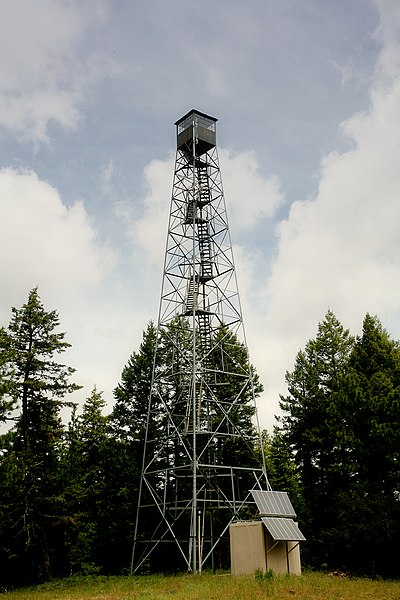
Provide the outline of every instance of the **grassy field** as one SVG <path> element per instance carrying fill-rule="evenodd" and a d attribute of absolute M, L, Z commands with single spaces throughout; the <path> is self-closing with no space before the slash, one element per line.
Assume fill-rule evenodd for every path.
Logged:
<path fill-rule="evenodd" d="M 84 577 L 61 580 L 30 588 L 0 593 L 0 600 L 188 600 L 290 600 L 400 600 L 400 581 L 375 581 L 367 579 L 353 579 L 317 573 L 305 573 L 301 577 L 291 576 L 275 576 L 271 577 L 253 576 L 233 577 L 228 574 L 214 575 L 210 574 L 170 576 L 112 577 Z"/>

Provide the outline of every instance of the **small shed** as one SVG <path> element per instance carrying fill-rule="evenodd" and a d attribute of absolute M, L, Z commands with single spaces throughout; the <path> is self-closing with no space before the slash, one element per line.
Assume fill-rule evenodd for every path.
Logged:
<path fill-rule="evenodd" d="M 232 575 L 250 574 L 258 570 L 265 571 L 270 570 L 279 574 L 288 573 L 301 575 L 300 542 L 306 540 L 292 517 L 296 516 L 287 494 L 283 492 L 256 490 L 251 490 L 252 494 L 261 517 L 259 520 L 235 522 L 230 525 L 231 571 Z"/>

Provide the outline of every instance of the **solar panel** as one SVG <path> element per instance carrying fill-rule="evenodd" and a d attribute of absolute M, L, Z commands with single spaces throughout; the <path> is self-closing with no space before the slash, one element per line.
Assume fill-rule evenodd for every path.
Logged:
<path fill-rule="evenodd" d="M 250 490 L 255 501 L 260 514 L 265 515 L 285 517 L 295 517 L 296 515 L 287 493 L 285 492 L 257 490 Z"/>
<path fill-rule="evenodd" d="M 274 541 L 304 541 L 305 539 L 304 535 L 302 534 L 297 525 L 292 519 L 271 517 L 262 517 L 262 521 L 271 535 Z"/>

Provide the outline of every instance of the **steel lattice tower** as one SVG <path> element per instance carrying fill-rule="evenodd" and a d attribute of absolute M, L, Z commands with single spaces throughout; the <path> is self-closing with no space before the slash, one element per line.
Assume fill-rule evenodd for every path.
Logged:
<path fill-rule="evenodd" d="M 132 572 L 151 566 L 152 559 L 162 569 L 166 560 L 178 570 L 200 571 L 206 566 L 213 568 L 227 562 L 229 523 L 254 515 L 256 510 L 250 489 L 270 489 L 263 465 L 262 450 L 257 457 L 254 450 L 260 429 L 255 425 L 254 376 L 248 358 L 216 144 L 216 118 L 192 110 L 177 122 L 177 149 L 158 324 L 158 340 L 154 360 L 132 561 Z"/>

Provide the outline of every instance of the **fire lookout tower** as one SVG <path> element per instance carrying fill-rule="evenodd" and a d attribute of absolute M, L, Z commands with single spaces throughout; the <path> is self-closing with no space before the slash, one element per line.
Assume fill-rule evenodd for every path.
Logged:
<path fill-rule="evenodd" d="M 255 447 L 259 435 L 254 400 L 260 387 L 248 358 L 216 144 L 216 118 L 193 109 L 177 121 L 177 149 L 157 331 L 157 345 L 154 359 L 132 561 L 132 572 L 168 564 L 176 570 L 200 571 L 205 567 L 225 566 L 229 561 L 229 527 L 232 522 L 253 517 L 257 511 L 251 490 L 270 490 L 261 452 L 256 456 Z"/>

